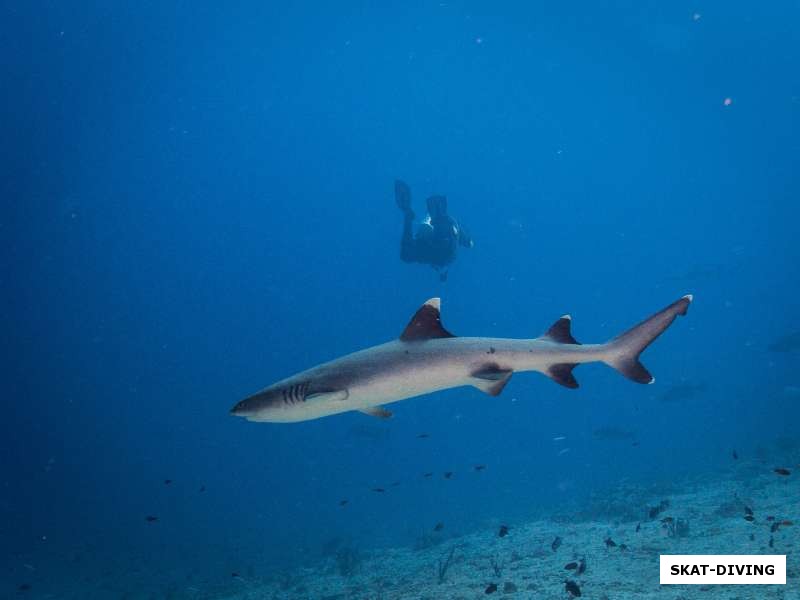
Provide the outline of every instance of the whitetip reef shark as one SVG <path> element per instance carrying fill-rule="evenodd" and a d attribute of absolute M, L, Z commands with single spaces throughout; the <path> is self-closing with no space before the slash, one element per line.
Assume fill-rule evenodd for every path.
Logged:
<path fill-rule="evenodd" d="M 299 422 L 350 411 L 358 411 L 375 417 L 388 418 L 392 414 L 382 405 L 449 388 L 471 385 L 492 396 L 499 395 L 514 373 L 520 371 L 539 371 L 567 388 L 577 388 L 578 384 L 571 371 L 580 363 L 603 362 L 633 381 L 644 384 L 653 383 L 654 379 L 639 360 L 639 356 L 650 343 L 669 327 L 677 316 L 686 314 L 692 295 L 686 295 L 614 339 L 602 344 L 579 344 L 570 333 L 571 317 L 566 315 L 557 320 L 543 336 L 533 339 L 517 339 L 453 336 L 441 323 L 439 298 L 430 299 L 418 310 L 398 339 L 332 360 L 286 378 L 241 401 L 230 410 L 231 414 L 259 422 Z"/>

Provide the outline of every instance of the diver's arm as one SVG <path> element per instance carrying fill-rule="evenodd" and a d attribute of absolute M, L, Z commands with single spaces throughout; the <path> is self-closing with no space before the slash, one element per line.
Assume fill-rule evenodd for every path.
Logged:
<path fill-rule="evenodd" d="M 474 242 L 470 235 L 466 231 L 463 227 L 459 226 L 458 229 L 458 240 L 460 245 L 466 247 L 471 248 L 474 246 Z"/>

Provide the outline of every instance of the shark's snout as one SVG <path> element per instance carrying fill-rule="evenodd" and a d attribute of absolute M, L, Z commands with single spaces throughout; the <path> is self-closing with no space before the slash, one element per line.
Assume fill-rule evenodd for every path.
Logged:
<path fill-rule="evenodd" d="M 232 415 L 242 417 L 247 417 L 252 415 L 256 412 L 252 402 L 250 398 L 243 400 L 239 402 L 231 408 L 230 413 Z"/>

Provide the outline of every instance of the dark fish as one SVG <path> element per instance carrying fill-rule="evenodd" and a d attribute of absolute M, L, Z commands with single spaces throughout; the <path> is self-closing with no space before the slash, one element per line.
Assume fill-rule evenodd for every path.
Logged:
<path fill-rule="evenodd" d="M 378 487 L 379 488 L 372 488 L 372 490 L 371 491 L 379 493 L 384 493 L 386 489 L 382 488 Z"/>
<path fill-rule="evenodd" d="M 149 515 L 145 517 L 145 518 L 147 522 L 154 522 L 158 521 L 158 517 L 157 516 Z"/>
<path fill-rule="evenodd" d="M 753 511 L 749 506 L 745 506 L 744 508 L 746 516 L 747 515 L 753 515 Z"/>
<path fill-rule="evenodd" d="M 658 507 L 651 507 L 648 511 L 648 515 L 650 519 L 654 519 L 659 513 L 660 512 Z"/>
<path fill-rule="evenodd" d="M 732 457 L 734 460 L 738 460 L 739 457 L 737 451 L 734 449 L 732 452 Z"/>
<path fill-rule="evenodd" d="M 634 440 L 636 436 L 635 432 L 614 426 L 606 426 L 595 429 L 593 432 L 593 436 L 598 440 L 611 441 L 621 441 Z"/>
<path fill-rule="evenodd" d="M 783 476 L 787 476 L 791 475 L 791 471 L 789 469 L 783 468 L 775 468 L 774 471 L 777 474 Z"/>
<path fill-rule="evenodd" d="M 619 545 L 619 549 L 622 551 L 627 551 L 628 548 L 626 544 L 623 543 Z"/>
<path fill-rule="evenodd" d="M 770 515 L 766 517 L 766 521 L 774 521 L 775 519 L 775 517 Z"/>
<path fill-rule="evenodd" d="M 586 562 L 585 558 L 581 558 L 576 573 L 578 575 L 582 575 L 586 570 Z"/>
<path fill-rule="evenodd" d="M 427 472 L 423 474 L 423 477 L 428 478 L 432 477 L 433 475 L 433 473 L 431 472 Z"/>
<path fill-rule="evenodd" d="M 607 547 L 608 548 L 617 546 L 616 542 L 615 542 L 609 537 L 605 539 L 604 542 Z"/>
<path fill-rule="evenodd" d="M 165 485 L 169 485 L 171 484 L 173 480 L 169 479 L 165 479 L 164 482 Z"/>
<path fill-rule="evenodd" d="M 485 590 L 485 594 L 491 594 L 497 591 L 498 587 L 495 583 L 490 583 Z"/>
<path fill-rule="evenodd" d="M 661 519 L 661 523 L 666 524 L 672 523 L 674 520 L 674 518 L 669 516 Z"/>
<path fill-rule="evenodd" d="M 475 465 L 474 468 L 475 471 L 481 471 L 485 469 L 486 469 L 486 465 L 480 464 L 479 465 Z"/>
<path fill-rule="evenodd" d="M 794 524 L 793 521 L 789 520 L 783 520 L 779 523 L 783 526 L 791 526 Z"/>
<path fill-rule="evenodd" d="M 506 536 L 509 532 L 509 527 L 505 525 L 501 525 L 499 529 L 498 536 L 502 538 Z"/>
<path fill-rule="evenodd" d="M 634 447 L 636 447 L 640 446 L 640 442 L 639 441 L 635 441 L 630 444 Z"/>
<path fill-rule="evenodd" d="M 774 546 L 774 540 L 772 536 L 771 536 L 768 544 L 770 548 L 773 548 Z"/>
<path fill-rule="evenodd" d="M 780 523 L 778 522 L 773 522 L 770 528 L 770 532 L 772 533 L 777 532 L 780 526 Z"/>
<path fill-rule="evenodd" d="M 788 334 L 780 338 L 771 344 L 768 348 L 770 351 L 777 352 L 791 352 L 800 350 L 800 331 Z"/>
<path fill-rule="evenodd" d="M 571 563 L 567 563 L 564 568 L 567 570 L 573 570 L 577 569 L 578 565 L 578 563 L 576 562 L 569 562 Z"/>
<path fill-rule="evenodd" d="M 396 487 L 400 485 L 400 481 L 395 481 L 389 486 L 394 487 Z"/>
<path fill-rule="evenodd" d="M 202 493 L 206 491 L 206 487 L 205 485 L 201 485 L 200 489 L 199 487 L 199 492 Z"/>
<path fill-rule="evenodd" d="M 231 575 L 232 578 L 238 578 L 241 576 L 236 572 L 232 572 Z"/>
<path fill-rule="evenodd" d="M 426 433 L 422 433 L 415 436 L 419 439 L 423 439 L 431 437 Z"/>
<path fill-rule="evenodd" d="M 565 583 L 565 588 L 568 593 L 573 597 L 581 597 L 581 592 L 579 586 L 575 582 L 571 580 L 567 580 Z"/>
<path fill-rule="evenodd" d="M 31 585 L 26 583 L 22 583 L 24 584 L 20 584 L 17 589 L 20 591 L 25 592 L 23 591 L 28 591 L 31 589 Z"/>
<path fill-rule="evenodd" d="M 754 541 L 755 539 L 755 537 L 753 533 L 749 534 L 749 539 L 750 541 Z"/>
<path fill-rule="evenodd" d="M 551 548 L 553 552 L 556 552 L 562 543 L 562 539 L 558 536 L 557 535 L 551 544 Z"/>
<path fill-rule="evenodd" d="M 344 506 L 348 504 L 349 502 L 349 500 L 345 499 L 341 500 L 340 500 L 339 504 L 340 506 Z"/>
<path fill-rule="evenodd" d="M 744 519 L 749 522 L 753 522 L 754 520 L 754 516 L 749 514 L 744 516 Z"/>
<path fill-rule="evenodd" d="M 641 529 L 641 525 L 639 522 L 636 527 L 635 532 L 637 532 L 638 533 Z"/>
<path fill-rule="evenodd" d="M 445 472 L 444 474 L 444 478 L 447 479 L 451 479 L 454 473 L 452 472 Z"/>
<path fill-rule="evenodd" d="M 444 528 L 444 524 L 442 522 L 438 522 L 434 527 L 433 529 L 437 532 L 442 530 Z"/>

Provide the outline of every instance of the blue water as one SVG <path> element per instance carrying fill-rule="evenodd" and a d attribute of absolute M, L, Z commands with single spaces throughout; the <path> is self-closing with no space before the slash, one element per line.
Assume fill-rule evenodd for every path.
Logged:
<path fill-rule="evenodd" d="M 2 7 L 2 168 L 0 217 L 4 399 L 0 516 L 4 598 L 28 582 L 34 595 L 103 577 L 160 590 L 198 580 L 227 583 L 233 570 L 257 574 L 315 560 L 325 542 L 339 535 L 364 548 L 409 544 L 440 519 L 453 531 L 468 532 L 492 522 L 540 515 L 625 481 L 648 482 L 724 468 L 734 448 L 745 458 L 780 439 L 798 440 L 800 410 L 795 396 L 798 353 L 768 351 L 775 339 L 797 330 L 800 77 L 797 3 L 518 3 L 496 6 L 478 2 L 338 3 L 287 6 L 283 3 L 30 3 Z M 575 370 L 582 388 L 569 391 L 534 373 L 517 374 L 497 399 L 465 387 L 395 404 L 388 423 L 353 413 L 296 424 L 253 424 L 227 414 L 234 402 L 280 378 L 328 359 L 397 337 L 419 304 L 440 295 L 444 325 L 455 334 L 535 338 L 568 311 L 578 341 L 602 342 L 690 291 L 693 307 L 642 357 L 657 383 L 642 387 L 597 364 Z M 392 194 L 395 177 L 409 181 L 419 215 L 426 195 L 443 194 L 476 243 L 461 251 L 444 284 L 429 267 L 399 261 L 401 218 Z M 705 385 L 703 392 L 673 404 L 659 399 L 680 384 Z M 639 443 L 597 439 L 594 430 L 611 425 L 634 433 Z"/>

